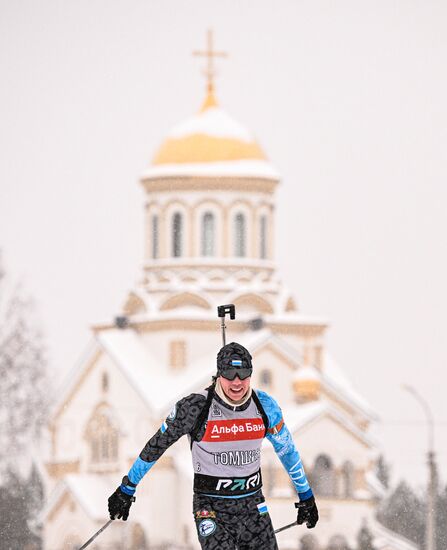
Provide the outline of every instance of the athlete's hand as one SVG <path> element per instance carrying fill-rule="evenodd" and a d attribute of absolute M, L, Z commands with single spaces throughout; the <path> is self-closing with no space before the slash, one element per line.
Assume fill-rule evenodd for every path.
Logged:
<path fill-rule="evenodd" d="M 109 497 L 108 502 L 108 509 L 110 516 L 111 520 L 118 519 L 122 519 L 125 521 L 127 520 L 129 513 L 130 507 L 135 500 L 135 497 L 122 492 L 119 486 L 114 493 Z"/>
<path fill-rule="evenodd" d="M 318 509 L 315 500 L 313 496 L 308 499 L 295 503 L 295 507 L 298 509 L 297 516 L 297 521 L 298 525 L 306 523 L 307 528 L 314 528 L 317 523 L 319 519 Z"/>

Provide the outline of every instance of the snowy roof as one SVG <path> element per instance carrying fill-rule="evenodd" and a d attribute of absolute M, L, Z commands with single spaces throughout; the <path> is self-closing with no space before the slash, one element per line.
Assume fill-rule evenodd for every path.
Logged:
<path fill-rule="evenodd" d="M 283 409 L 284 418 L 289 430 L 293 433 L 303 428 L 324 414 L 327 414 L 341 423 L 345 428 L 351 432 L 368 447 L 375 447 L 377 444 L 374 439 L 358 428 L 356 424 L 350 420 L 349 416 L 342 413 L 327 401 L 318 401 L 305 404 L 296 405 L 289 407 Z"/>
<path fill-rule="evenodd" d="M 216 370 L 215 357 L 215 352 L 203 356 L 179 373 L 172 372 L 165 372 L 163 377 L 159 376 L 160 372 L 158 360 L 152 355 L 136 332 L 131 329 L 113 329 L 98 332 L 97 337 L 98 341 L 116 364 L 123 372 L 134 388 L 140 395 L 155 415 L 160 416 L 166 412 L 170 406 L 183 396 L 195 391 L 208 385 Z M 241 344 L 251 349 L 255 349 L 260 341 L 267 339 L 271 331 L 263 330 L 250 333 L 246 336 L 237 339 Z M 155 376 L 158 384 L 153 384 Z"/>
<path fill-rule="evenodd" d="M 214 106 L 206 109 L 178 124 L 172 128 L 167 137 L 178 139 L 193 134 L 204 134 L 216 137 L 223 137 L 248 142 L 254 141 L 254 137 L 244 126 L 228 115 L 225 111 L 218 107 Z"/>
<path fill-rule="evenodd" d="M 211 162 L 184 163 L 180 164 L 175 163 L 154 165 L 144 171 L 142 175 L 142 179 L 152 179 L 188 176 L 207 177 L 243 177 L 267 179 L 279 180 L 280 176 L 276 169 L 269 162 L 264 160 L 247 159 L 238 160 Z"/>
<path fill-rule="evenodd" d="M 320 416 L 323 412 L 327 410 L 327 404 L 321 401 L 316 401 L 305 404 L 297 405 L 283 409 L 284 418 L 290 430 L 293 431 L 300 429 L 316 418 Z"/>
<path fill-rule="evenodd" d="M 133 315 L 131 319 L 132 323 L 143 323 L 150 321 L 170 320 L 174 319 L 182 320 L 197 319 L 216 322 L 216 311 L 214 307 L 207 310 L 201 308 L 188 305 L 183 307 L 162 311 L 154 309 L 150 311 L 139 314 Z M 307 325 L 320 326 L 323 330 L 327 325 L 327 320 L 321 317 L 307 315 L 296 313 L 287 313 L 285 314 L 268 314 L 262 315 L 266 325 L 274 324 L 277 325 L 289 325 L 293 324 L 298 326 Z M 253 311 L 249 312 L 239 311 L 237 317 L 237 321 L 242 322 L 249 322 L 256 315 Z M 285 340 L 281 339 L 281 345 L 285 350 L 289 350 L 289 354 L 296 359 L 297 353 L 295 348 L 288 344 Z M 113 326 L 113 322 L 110 318 L 93 322 L 93 327 Z M 188 286 L 188 291 L 204 293 L 200 286 L 192 284 Z M 179 286 L 179 292 L 184 293 L 183 289 Z M 241 290 L 240 294 L 245 293 Z"/>
<path fill-rule="evenodd" d="M 378 418 L 377 414 L 367 401 L 355 389 L 347 378 L 343 371 L 327 351 L 326 350 L 324 358 L 324 367 L 322 370 L 322 382 L 325 384 L 337 394 L 348 401 L 353 406 L 361 411 L 373 420 L 377 420 Z"/>
<path fill-rule="evenodd" d="M 294 380 L 299 381 L 320 381 L 321 377 L 319 371 L 315 367 L 309 366 L 302 366 L 294 376 Z"/>
<path fill-rule="evenodd" d="M 200 112 L 178 124 L 168 133 L 155 156 L 151 165 L 143 175 L 143 179 L 190 176 L 249 177 L 279 180 L 279 174 L 268 161 L 264 153 L 252 134 L 242 125 L 231 117 L 219 107 L 213 98 L 207 98 L 213 101 L 206 101 Z"/>
<path fill-rule="evenodd" d="M 366 473 L 366 481 L 368 486 L 375 495 L 380 499 L 385 497 L 387 493 L 387 489 L 378 478 L 374 472 L 370 471 Z"/>
<path fill-rule="evenodd" d="M 116 476 L 88 474 L 67 474 L 57 485 L 50 495 L 44 510 L 43 509 L 41 519 L 44 520 L 52 511 L 59 502 L 59 500 L 67 490 L 80 505 L 88 517 L 98 521 L 104 521 L 108 518 L 107 503 L 108 498 L 116 486 Z"/>
<path fill-rule="evenodd" d="M 374 547 L 378 550 L 419 550 L 419 547 L 412 542 L 400 535 L 386 528 L 376 521 L 369 527 L 374 538 Z"/>

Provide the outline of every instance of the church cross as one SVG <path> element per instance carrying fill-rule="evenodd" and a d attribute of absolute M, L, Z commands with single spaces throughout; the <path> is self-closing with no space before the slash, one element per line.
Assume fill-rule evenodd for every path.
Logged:
<path fill-rule="evenodd" d="M 206 51 L 193 51 L 193 56 L 207 57 L 207 67 L 204 73 L 207 79 L 207 87 L 209 93 L 213 93 L 214 89 L 214 78 L 216 74 L 214 63 L 214 58 L 221 57 L 227 57 L 227 53 L 223 52 L 215 51 L 213 41 L 213 31 L 208 29 L 207 36 L 207 47 Z"/>

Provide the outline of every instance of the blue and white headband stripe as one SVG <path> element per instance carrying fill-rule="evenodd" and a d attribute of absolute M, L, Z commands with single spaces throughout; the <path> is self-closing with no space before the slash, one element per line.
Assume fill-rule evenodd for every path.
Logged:
<path fill-rule="evenodd" d="M 232 360 L 231 363 L 231 365 L 237 367 L 241 367 L 242 365 L 242 360 Z"/>

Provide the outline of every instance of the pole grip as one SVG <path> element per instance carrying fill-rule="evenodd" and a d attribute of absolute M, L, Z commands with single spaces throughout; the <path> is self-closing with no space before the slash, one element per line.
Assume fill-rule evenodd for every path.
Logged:
<path fill-rule="evenodd" d="M 218 317 L 225 318 L 226 314 L 230 314 L 230 319 L 233 320 L 235 319 L 235 308 L 234 304 L 228 304 L 226 305 L 222 305 L 217 307 L 218 315 Z"/>

